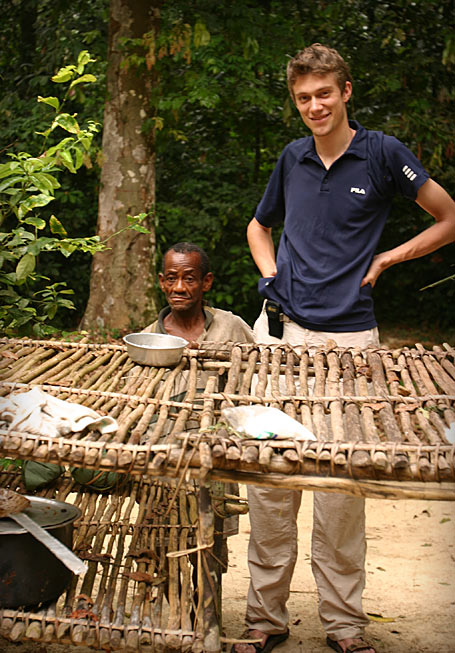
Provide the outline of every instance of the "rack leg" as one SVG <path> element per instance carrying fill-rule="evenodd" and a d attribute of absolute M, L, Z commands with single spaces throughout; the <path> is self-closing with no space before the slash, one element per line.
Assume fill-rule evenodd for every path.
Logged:
<path fill-rule="evenodd" d="M 199 571 L 201 580 L 200 587 L 202 591 L 202 611 L 203 649 L 204 653 L 217 653 L 221 652 L 220 633 L 220 622 L 218 612 L 218 595 L 221 578 L 221 571 L 216 558 L 212 555 L 214 548 L 215 518 L 210 493 L 210 485 L 202 484 L 199 489 L 198 499 L 199 515 L 199 534 L 200 558 Z"/>

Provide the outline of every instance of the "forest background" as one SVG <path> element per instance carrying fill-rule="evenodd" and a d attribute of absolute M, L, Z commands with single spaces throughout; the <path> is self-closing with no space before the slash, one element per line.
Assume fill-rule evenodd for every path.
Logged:
<path fill-rule="evenodd" d="M 260 309 L 256 269 L 247 247 L 245 231 L 283 146 L 307 133 L 288 95 L 285 72 L 287 60 L 300 49 L 316 41 L 338 48 L 350 65 L 355 84 L 348 115 L 368 128 L 382 130 L 401 139 L 421 160 L 433 178 L 455 195 L 454 122 L 455 16 L 453 0 L 396 0 L 392 2 L 361 0 L 171 0 L 0 0 L 2 20 L 0 28 L 0 287 L 0 330 L 8 335 L 43 335 L 55 329 L 70 331 L 81 327 L 121 333 L 149 324 L 164 301 L 155 278 L 164 250 L 177 241 L 192 240 L 208 251 L 216 281 L 208 299 L 218 307 L 235 311 L 252 324 Z M 444 328 L 454 326 L 454 282 L 436 283 L 454 274 L 454 244 L 421 259 L 396 266 L 382 275 L 375 289 L 376 311 L 379 322 Z M 381 250 L 406 240 L 433 221 L 411 201 L 397 200 L 380 244 Z"/>

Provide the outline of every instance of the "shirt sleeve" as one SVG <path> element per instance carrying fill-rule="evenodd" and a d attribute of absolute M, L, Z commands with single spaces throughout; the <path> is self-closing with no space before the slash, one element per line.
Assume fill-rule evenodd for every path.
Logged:
<path fill-rule="evenodd" d="M 402 143 L 394 137 L 390 136 L 385 136 L 383 145 L 386 164 L 388 170 L 393 181 L 395 192 L 412 200 L 416 199 L 419 188 L 428 180 L 429 175 L 417 157 Z"/>
<path fill-rule="evenodd" d="M 255 217 L 260 224 L 265 227 L 272 227 L 282 222 L 285 216 L 285 208 L 284 185 L 283 181 L 284 175 L 284 166 L 287 148 L 285 148 L 282 153 L 270 177 L 265 191 L 262 198 L 257 207 Z"/>
<path fill-rule="evenodd" d="M 249 325 L 239 316 L 223 309 L 212 309 L 214 318 L 203 339 L 204 341 L 227 342 L 254 342 L 254 337 L 253 332 Z"/>
<path fill-rule="evenodd" d="M 158 321 L 156 321 L 146 327 L 140 332 L 144 333 L 154 333 L 158 332 Z"/>

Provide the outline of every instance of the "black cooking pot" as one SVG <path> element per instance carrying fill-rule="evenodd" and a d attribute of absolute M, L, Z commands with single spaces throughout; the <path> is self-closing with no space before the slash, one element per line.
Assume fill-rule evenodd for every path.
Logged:
<path fill-rule="evenodd" d="M 29 608 L 57 599 L 68 586 L 73 574 L 51 551 L 13 520 L 4 517 L 0 522 L 0 608 Z M 68 547 L 72 549 L 73 522 L 82 515 L 78 508 L 70 504 L 50 499 L 28 496 L 31 504 L 24 512 Z"/>

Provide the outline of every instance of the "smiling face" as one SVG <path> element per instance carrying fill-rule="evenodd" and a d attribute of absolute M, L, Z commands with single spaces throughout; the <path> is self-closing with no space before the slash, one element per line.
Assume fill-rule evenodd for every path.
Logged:
<path fill-rule="evenodd" d="M 310 74 L 298 76 L 292 88 L 296 106 L 304 123 L 311 131 L 316 139 L 323 138 L 337 133 L 348 127 L 346 104 L 351 96 L 352 92 L 352 84 L 347 80 L 344 90 L 341 91 L 334 73 L 322 74 Z"/>
<path fill-rule="evenodd" d="M 159 283 L 169 305 L 173 311 L 195 313 L 202 310 L 202 304 L 203 294 L 211 289 L 214 275 L 210 272 L 202 277 L 201 260 L 199 253 L 195 252 L 177 252 L 171 249 L 165 256 L 163 273 L 159 273 Z"/>

